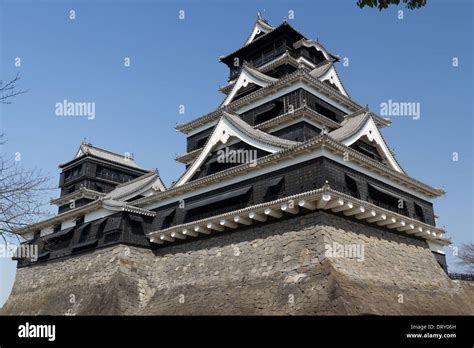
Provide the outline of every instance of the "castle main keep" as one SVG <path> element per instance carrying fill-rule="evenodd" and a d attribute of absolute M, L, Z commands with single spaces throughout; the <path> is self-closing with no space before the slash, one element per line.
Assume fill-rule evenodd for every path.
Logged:
<path fill-rule="evenodd" d="M 60 196 L 51 202 L 58 206 L 58 215 L 16 231 L 40 249 L 37 260 L 19 259 L 16 280 L 11 296 L 0 312 L 4 314 L 433 314 L 474 314 L 474 285 L 448 278 L 444 248 L 451 243 L 444 230 L 436 226 L 432 200 L 445 193 L 407 175 L 382 135 L 382 129 L 392 123 L 352 99 L 336 70 L 339 57 L 326 49 L 320 42 L 310 39 L 285 22 L 275 27 L 259 16 L 251 32 L 240 48 L 218 59 L 229 67 L 228 84 L 218 90 L 224 94 L 222 103 L 214 110 L 176 128 L 187 137 L 186 151 L 175 159 L 186 166 L 181 176 L 166 188 L 157 171 L 140 167 L 132 156 L 115 153 L 84 142 L 70 161 L 60 165 Z"/>

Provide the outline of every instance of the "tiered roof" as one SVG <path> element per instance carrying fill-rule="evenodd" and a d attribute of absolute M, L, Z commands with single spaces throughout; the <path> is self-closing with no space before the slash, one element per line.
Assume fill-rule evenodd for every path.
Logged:
<path fill-rule="evenodd" d="M 16 229 L 15 233 L 26 236 L 37 230 L 40 230 L 63 222 L 72 219 L 82 216 L 90 212 L 97 211 L 103 208 L 111 214 L 120 211 L 129 212 L 141 215 L 150 216 L 155 216 L 156 213 L 148 209 L 136 206 L 126 201 L 132 198 L 136 198 L 142 195 L 150 195 L 156 192 L 162 192 L 166 190 L 157 170 L 153 170 L 133 180 L 119 185 L 112 191 L 107 194 L 100 194 L 94 197 L 93 201 L 85 205 L 64 212 L 50 218 L 17 230 Z M 92 190 L 81 189 L 77 192 L 90 191 Z M 72 198 L 64 196 L 64 199 Z M 55 202 L 56 205 L 62 202 Z M 58 201 L 63 198 L 59 198 Z"/>
<path fill-rule="evenodd" d="M 261 42 L 268 39 L 272 36 L 277 36 L 284 32 L 288 35 L 294 38 L 294 41 L 297 42 L 301 39 L 301 44 L 305 44 L 306 40 L 309 40 L 305 36 L 293 27 L 285 20 L 280 25 L 269 30 L 263 34 L 256 37 L 254 36 L 252 40 L 247 40 L 245 45 L 228 54 L 224 56 L 219 57 L 219 60 L 224 63 L 229 65 L 232 64 L 233 59 L 244 51 L 247 50 Z M 328 56 L 335 60 L 340 60 L 339 56 L 333 54 L 328 51 L 324 48 L 318 42 L 318 49 L 324 49 Z M 259 22 L 257 19 L 257 22 L 249 37 L 249 39 L 251 38 L 256 26 Z"/>
<path fill-rule="evenodd" d="M 350 113 L 360 110 L 362 106 L 351 99 L 347 96 L 336 90 L 312 75 L 306 68 L 301 68 L 286 76 L 241 98 L 231 102 L 226 105 L 227 109 L 236 112 L 240 109 L 252 103 L 265 97 L 269 96 L 286 87 L 295 86 L 295 83 L 300 82 L 306 85 L 310 88 L 314 88 L 317 93 L 336 104 L 339 108 L 347 110 Z M 221 117 L 224 110 L 224 105 L 205 115 L 184 124 L 177 124 L 176 129 L 181 132 L 188 133 L 200 127 L 207 125 L 212 126 L 212 122 L 214 122 Z M 374 115 L 378 124 L 384 126 L 390 124 L 390 121 L 384 119 L 378 116 Z"/>
<path fill-rule="evenodd" d="M 255 49 L 265 40 L 283 33 L 292 38 L 294 48 L 309 47 L 317 49 L 326 59 L 318 65 L 291 55 L 287 51 L 259 67 L 244 63 L 237 77 L 220 90 L 227 95 L 217 110 L 184 124 L 177 125 L 177 130 L 186 133 L 193 133 L 213 127 L 211 133 L 203 146 L 178 157 L 179 161 L 190 164 L 179 179 L 169 188 L 165 188 L 157 171 L 150 171 L 136 179 L 118 186 L 110 193 L 99 196 L 92 202 L 21 230 L 20 233 L 27 233 L 78 216 L 103 209 L 105 215 L 120 211 L 127 211 L 150 216 L 157 215 L 154 210 L 196 195 L 274 171 L 319 157 L 327 157 L 340 162 L 348 155 L 352 166 L 379 180 L 384 180 L 390 185 L 424 199 L 440 196 L 444 191 L 430 186 L 408 176 L 403 170 L 378 129 L 390 125 L 389 121 L 378 116 L 350 98 L 337 73 L 334 64 L 340 58 L 327 51 L 319 42 L 308 39 L 285 22 L 275 28 L 259 17 L 243 47 L 220 59 L 229 65 L 234 57 L 247 50 Z M 266 216 L 281 217 L 283 212 L 295 214 L 301 209 L 323 209 L 334 212 L 341 212 L 356 219 L 427 239 L 442 245 L 450 242 L 443 237 L 444 231 L 436 227 L 379 207 L 367 201 L 350 196 L 325 185 L 324 187 L 203 219 L 151 232 L 149 236 L 152 241 L 160 244 L 206 233 L 250 224 L 254 221 L 266 221 Z M 346 114 L 342 121 L 330 119 L 311 109 L 306 105 L 253 126 L 242 120 L 240 114 L 257 106 L 263 100 L 272 100 L 278 93 L 289 92 L 302 87 L 327 103 L 336 106 Z M 252 148 L 263 150 L 264 154 L 250 163 L 244 163 L 197 178 L 195 174 L 215 150 L 243 141 Z M 305 141 L 292 141 L 268 133 L 278 127 L 284 127 L 300 120 L 310 120 L 321 127 L 321 134 Z M 134 160 L 112 152 L 94 147 L 90 144 L 82 144 L 75 159 L 88 155 L 139 169 Z M 382 163 L 352 148 L 353 144 L 360 141 L 372 143 L 384 158 Z M 288 64 L 298 69 L 280 78 L 269 76 L 267 72 L 281 64 Z M 250 83 L 256 84 L 259 88 L 243 96 L 236 98 L 240 89 Z M 287 201 L 295 198 L 298 207 L 289 207 Z"/>

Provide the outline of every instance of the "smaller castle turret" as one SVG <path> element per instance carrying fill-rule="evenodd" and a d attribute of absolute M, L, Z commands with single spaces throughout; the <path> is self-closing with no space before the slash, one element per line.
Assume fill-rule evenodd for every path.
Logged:
<path fill-rule="evenodd" d="M 80 146 L 73 159 L 58 166 L 62 169 L 60 176 L 59 187 L 61 190 L 60 197 L 52 200 L 52 203 L 58 205 L 58 212 L 61 213 L 86 204 L 110 192 L 118 185 L 127 182 L 151 171 L 142 168 L 137 165 L 132 154 L 127 153 L 121 154 L 100 148 L 84 141 Z"/>

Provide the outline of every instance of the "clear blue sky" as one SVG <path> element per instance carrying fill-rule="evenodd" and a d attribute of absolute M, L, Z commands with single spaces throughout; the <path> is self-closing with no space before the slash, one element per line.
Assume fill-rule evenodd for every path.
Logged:
<path fill-rule="evenodd" d="M 404 9 L 404 20 L 397 19 L 397 8 L 384 11 L 357 8 L 355 0 L 335 1 L 194 1 L 14 1 L 0 0 L 1 78 L 6 80 L 21 72 L 20 87 L 29 91 L 1 109 L 0 126 L 8 142 L 1 149 L 3 157 L 20 151 L 23 166 L 40 168 L 58 183 L 58 163 L 71 159 L 84 136 L 95 145 L 119 152 L 132 152 L 143 167 L 158 168 L 167 186 L 182 173 L 183 165 L 174 162 L 175 154 L 185 152 L 185 136 L 174 131 L 175 124 L 196 118 L 215 109 L 224 97 L 216 90 L 227 82 L 228 69 L 216 59 L 238 48 L 248 36 L 259 9 L 273 25 L 279 24 L 291 9 L 296 16 L 290 23 L 309 37 L 320 40 L 331 52 L 349 58 L 349 67 L 338 66 L 339 75 L 354 100 L 378 113 L 380 103 L 389 100 L 421 103 L 421 119 L 394 118 L 392 127 L 384 130 L 384 135 L 408 174 L 431 185 L 447 189 L 447 195 L 434 201 L 439 226 L 445 226 L 455 245 L 472 240 L 473 232 L 473 139 L 473 26 L 473 5 L 471 1 L 429 1 L 424 9 L 413 11 Z M 95 120 L 55 116 L 55 104 L 65 100 L 96 102 Z M 14 262 L 0 258 L 0 306 L 8 295 L 14 275 Z M 446 249 L 451 269 L 455 269 L 450 249 Z M 123 67 L 124 57 L 131 57 L 131 67 Z M 459 68 L 452 67 L 452 57 L 459 57 Z M 178 20 L 178 10 L 185 10 L 185 20 Z M 459 152 L 459 162 L 452 162 L 452 152 Z M 186 106 L 185 116 L 178 113 L 180 103 Z M 70 20 L 68 16 L 71 9 L 76 11 L 76 20 Z M 14 66 L 16 57 L 21 57 L 21 69 Z"/>

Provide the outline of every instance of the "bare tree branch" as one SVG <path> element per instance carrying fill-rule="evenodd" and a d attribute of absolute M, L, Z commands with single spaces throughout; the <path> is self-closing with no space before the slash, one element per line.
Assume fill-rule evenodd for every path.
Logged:
<path fill-rule="evenodd" d="M 44 175 L 37 169 L 25 169 L 17 161 L 11 160 L 7 160 L 0 155 L 0 235 L 5 239 L 5 235 L 15 235 L 15 230 L 36 222 L 47 215 L 45 208 L 48 204 L 44 200 L 47 192 L 50 192 L 53 188 L 49 186 L 50 178 Z"/>
<path fill-rule="evenodd" d="M 457 263 L 462 266 L 466 268 L 469 272 L 474 272 L 474 243 L 472 242 L 465 244 L 461 244 L 460 251 L 459 249 L 458 257 L 459 259 Z"/>
<path fill-rule="evenodd" d="M 21 94 L 23 94 L 27 92 L 26 90 L 16 90 L 17 85 L 16 87 L 17 82 L 21 79 L 18 72 L 14 79 L 4 84 L 3 80 L 0 80 L 0 103 L 5 104 L 11 104 L 10 98 L 11 99 Z"/>

